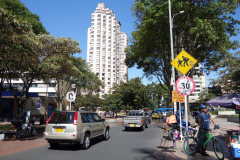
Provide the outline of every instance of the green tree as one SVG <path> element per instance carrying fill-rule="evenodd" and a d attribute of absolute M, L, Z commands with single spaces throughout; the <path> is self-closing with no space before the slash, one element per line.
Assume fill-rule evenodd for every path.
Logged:
<path fill-rule="evenodd" d="M 19 19 L 24 20 L 30 25 L 31 25 L 34 33 L 38 35 L 39 34 L 48 34 L 48 33 L 45 28 L 40 21 L 40 17 L 38 15 L 31 13 L 25 5 L 18 0 L 0 0 L 0 6 L 9 12 L 11 15 L 15 15 L 15 18 Z"/>
<path fill-rule="evenodd" d="M 198 60 L 198 62 L 203 64 L 201 70 L 201 71 L 206 72 L 214 66 L 216 62 L 220 61 L 230 49 L 235 49 L 237 42 L 230 40 L 230 37 L 237 35 L 239 21 L 234 19 L 231 15 L 235 14 L 235 10 L 239 7 L 240 2 L 236 0 L 230 1 L 225 1 L 217 0 L 219 1 L 204 0 L 194 1 L 185 0 L 181 1 L 171 1 L 171 10 L 173 14 L 183 10 L 186 12 L 180 16 L 175 17 L 173 24 L 174 45 L 175 55 L 179 53 L 183 48 L 190 54 Z M 170 81 L 172 72 L 170 63 L 171 61 L 169 21 L 168 2 L 167 0 L 136 0 L 132 8 L 132 13 L 136 18 L 135 24 L 136 30 L 132 32 L 132 36 L 130 40 L 131 44 L 126 50 L 127 52 L 127 57 L 125 61 L 129 68 L 133 67 L 135 65 L 139 68 L 143 69 L 146 77 L 150 77 L 153 76 L 158 79 L 159 84 L 166 84 L 168 90 L 173 90 Z M 193 77 L 193 75 L 198 73 L 192 68 L 188 73 L 188 77 Z M 176 79 L 180 76 L 176 73 Z M 187 111 L 190 111 L 189 106 Z"/>
<path fill-rule="evenodd" d="M 18 19 L 12 15 L 6 10 L 0 6 L 0 57 L 0 62 L 1 66 L 0 73 L 1 78 L 0 89 L 0 94 L 2 95 L 3 88 L 3 84 L 6 79 L 8 76 L 8 68 L 6 68 L 6 65 L 11 64 L 11 68 L 12 70 L 16 69 L 15 64 L 19 64 L 19 61 L 15 58 L 17 57 L 14 57 L 19 55 L 13 53 L 17 53 L 17 51 L 22 51 L 23 49 L 22 44 L 24 44 L 25 40 L 28 40 L 28 37 L 25 37 L 25 34 L 31 31 L 31 26 L 24 21 L 25 20 Z"/>
<path fill-rule="evenodd" d="M 239 82 L 240 76 L 240 70 L 239 72 L 240 64 L 240 60 L 239 56 L 240 52 L 238 51 L 239 52 L 230 53 L 226 54 L 224 58 L 220 61 L 216 63 L 216 65 L 210 70 L 213 71 L 217 71 L 218 78 L 214 79 L 210 79 L 211 82 L 210 82 L 213 86 L 221 88 L 226 92 L 239 92 L 240 90 L 240 80 Z"/>
<path fill-rule="evenodd" d="M 191 106 L 191 111 L 195 111 L 199 110 L 199 106 L 202 104 L 203 104 L 208 101 L 217 97 L 215 94 L 211 93 L 210 94 L 208 89 L 205 89 L 205 90 L 199 93 L 199 100 L 196 101 L 194 106 L 192 108 Z"/>

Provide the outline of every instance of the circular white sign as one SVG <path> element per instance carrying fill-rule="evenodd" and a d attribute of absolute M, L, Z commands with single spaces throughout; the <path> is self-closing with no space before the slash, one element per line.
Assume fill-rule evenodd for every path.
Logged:
<path fill-rule="evenodd" d="M 184 95 L 189 95 L 194 91 L 195 87 L 195 83 L 191 78 L 187 77 L 184 76 L 184 77 L 179 78 L 175 84 L 175 87 L 178 93 Z"/>
<path fill-rule="evenodd" d="M 75 101 L 75 96 L 74 92 L 68 92 L 66 96 L 67 101 L 71 102 Z"/>

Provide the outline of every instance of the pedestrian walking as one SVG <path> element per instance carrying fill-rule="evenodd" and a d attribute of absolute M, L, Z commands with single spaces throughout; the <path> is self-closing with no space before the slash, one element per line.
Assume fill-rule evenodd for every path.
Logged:
<path fill-rule="evenodd" d="M 197 152 L 203 155 L 209 156 L 208 155 L 206 152 L 207 144 L 203 149 L 202 151 L 201 149 L 202 147 L 204 142 L 209 138 L 204 134 L 209 134 L 210 124 L 210 120 L 212 121 L 215 126 L 215 128 L 217 128 L 218 130 L 219 127 L 215 122 L 209 113 L 207 113 L 207 109 L 205 105 L 200 105 L 199 109 L 200 111 L 199 115 L 198 116 L 199 133 L 198 136 L 198 143 L 196 149 Z"/>

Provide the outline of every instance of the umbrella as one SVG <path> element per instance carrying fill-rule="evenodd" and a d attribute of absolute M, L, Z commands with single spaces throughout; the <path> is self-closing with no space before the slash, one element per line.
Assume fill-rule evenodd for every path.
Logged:
<path fill-rule="evenodd" d="M 236 109 L 236 105 L 240 105 L 240 93 L 238 92 L 234 93 L 232 93 L 224 95 L 218 97 L 213 99 L 206 102 L 206 105 L 219 106 L 223 107 L 228 108 Z"/>
<path fill-rule="evenodd" d="M 213 99 L 206 102 L 206 105 L 219 106 L 227 108 L 238 109 L 239 109 L 240 101 L 240 93 L 238 92 L 234 93 L 232 93 L 224 95 L 218 97 Z M 239 124 L 240 122 L 240 109 L 239 111 Z"/>

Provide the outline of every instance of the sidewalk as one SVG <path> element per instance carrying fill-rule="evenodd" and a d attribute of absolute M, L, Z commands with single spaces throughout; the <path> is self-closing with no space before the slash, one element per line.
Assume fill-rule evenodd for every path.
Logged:
<path fill-rule="evenodd" d="M 188 156 L 183 147 L 184 138 L 182 142 L 180 141 L 182 140 L 177 140 L 176 143 L 176 149 L 173 149 L 173 141 L 168 140 L 167 131 L 165 132 L 160 147 L 160 155 L 159 159 L 162 160 L 186 160 L 188 157 Z M 220 129 L 216 130 L 213 130 L 212 132 L 215 138 L 217 138 L 221 144 L 225 152 L 225 159 L 228 160 L 232 160 L 231 153 L 228 151 L 226 141 L 225 143 L 225 138 L 227 134 L 227 132 L 226 131 L 231 129 L 235 130 L 239 130 L 239 123 L 227 122 L 227 120 L 223 118 L 217 118 L 215 119 L 216 123 L 220 125 Z M 208 152 L 209 156 L 203 156 L 198 153 L 194 155 L 189 155 L 189 158 L 191 160 L 217 160 L 217 158 L 215 154 L 212 149 L 212 144 L 213 143 L 209 142 L 207 150 L 207 154 Z M 213 128 L 214 127 L 212 123 L 211 128 Z"/>

